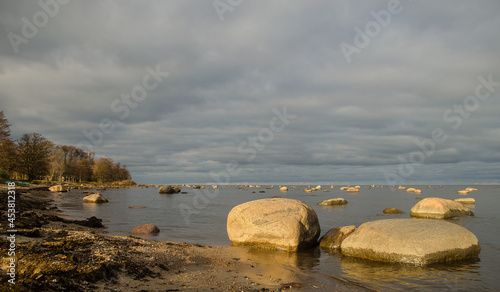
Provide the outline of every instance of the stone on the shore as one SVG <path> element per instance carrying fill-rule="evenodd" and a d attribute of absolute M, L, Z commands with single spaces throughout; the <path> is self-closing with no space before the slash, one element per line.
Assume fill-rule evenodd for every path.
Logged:
<path fill-rule="evenodd" d="M 467 215 L 474 216 L 473 212 L 464 206 L 460 203 L 450 200 L 439 198 L 425 198 L 416 204 L 411 210 L 410 215 L 413 217 L 421 218 L 440 219 L 445 219 L 454 217 Z"/>
<path fill-rule="evenodd" d="M 347 204 L 347 201 L 343 198 L 335 198 L 331 199 L 322 201 L 316 205 L 326 206 L 337 205 L 343 205 Z"/>
<path fill-rule="evenodd" d="M 387 208 L 383 210 L 383 213 L 386 214 L 401 214 L 406 212 L 403 212 L 403 211 L 396 208 Z"/>
<path fill-rule="evenodd" d="M 475 199 L 473 198 L 457 198 L 459 199 L 455 199 L 454 201 L 462 204 L 475 204 Z"/>
<path fill-rule="evenodd" d="M 400 190 L 404 190 L 407 188 L 403 186 L 399 186 L 398 189 Z"/>
<path fill-rule="evenodd" d="M 339 249 L 341 245 L 341 244 L 344 240 L 346 238 L 357 229 L 354 225 L 350 225 L 352 226 L 346 226 L 342 227 L 334 228 L 330 230 L 319 240 L 320 244 L 318 244 L 322 247 L 333 249 Z"/>
<path fill-rule="evenodd" d="M 350 187 L 341 187 L 340 190 L 346 190 Z"/>
<path fill-rule="evenodd" d="M 320 190 L 322 188 L 321 185 L 317 185 L 319 186 L 316 186 L 316 190 Z"/>
<path fill-rule="evenodd" d="M 405 190 L 408 192 L 415 192 L 416 189 L 414 188 L 409 188 Z"/>
<path fill-rule="evenodd" d="M 52 192 L 65 192 L 68 190 L 63 187 L 64 186 L 59 185 L 56 185 L 49 187 L 49 191 Z"/>
<path fill-rule="evenodd" d="M 445 262 L 472 258 L 476 258 L 480 252 L 480 246 L 477 237 L 470 231 L 456 224 L 437 220 L 407 219 L 390 219 L 367 222 L 361 225 L 341 243 L 341 251 L 343 255 L 356 257 L 376 261 L 405 263 L 419 265 L 424 265 L 441 262 Z"/>
<path fill-rule="evenodd" d="M 247 202 L 236 206 L 229 212 L 227 220 L 227 231 L 229 238 L 233 245 L 248 245 L 293 251 L 301 250 L 316 245 L 320 232 L 320 227 L 317 215 L 311 207 L 298 200 L 283 198 L 268 198 Z"/>
<path fill-rule="evenodd" d="M 110 202 L 99 193 L 92 193 L 94 194 L 90 194 L 83 198 L 83 202 L 86 203 L 105 203 Z"/>
<path fill-rule="evenodd" d="M 131 233 L 135 234 L 144 235 L 155 235 L 159 233 L 160 231 L 158 227 L 154 224 L 144 224 L 137 226 L 133 229 L 132 229 Z"/>
<path fill-rule="evenodd" d="M 351 188 L 353 187 L 349 188 L 346 190 L 346 192 L 351 193 L 355 193 L 359 192 L 359 188 Z"/>
<path fill-rule="evenodd" d="M 182 190 L 178 187 L 174 187 L 170 185 L 164 185 L 159 189 L 159 193 L 162 194 L 171 194 L 178 193 Z"/>
<path fill-rule="evenodd" d="M 288 191 L 288 187 L 284 186 L 282 187 L 280 187 L 280 191 Z"/>

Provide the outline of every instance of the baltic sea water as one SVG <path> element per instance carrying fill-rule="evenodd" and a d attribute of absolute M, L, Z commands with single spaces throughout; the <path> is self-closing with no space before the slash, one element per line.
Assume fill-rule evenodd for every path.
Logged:
<path fill-rule="evenodd" d="M 422 194 L 411 193 L 386 186 L 380 186 L 369 188 L 362 186 L 359 193 L 348 193 L 339 190 L 340 185 L 332 189 L 329 185 L 322 185 L 322 189 L 311 193 L 303 192 L 304 185 L 297 186 L 298 190 L 289 185 L 289 192 L 280 192 L 277 186 L 269 190 L 263 185 L 259 188 L 247 188 L 241 189 L 235 186 L 222 186 L 218 189 L 197 190 L 190 188 L 183 188 L 188 194 L 160 195 L 157 188 L 124 188 L 99 191 L 111 202 L 97 205 L 82 203 L 83 190 L 73 190 L 67 193 L 53 194 L 57 205 L 67 216 L 81 218 L 95 216 L 102 219 L 107 231 L 113 235 L 128 236 L 135 226 L 146 223 L 155 223 L 162 231 L 152 239 L 220 246 L 229 246 L 230 242 L 226 232 L 226 219 L 229 212 L 234 206 L 248 201 L 276 196 L 301 200 L 313 208 L 316 212 L 320 222 L 322 235 L 332 228 L 349 225 L 359 225 L 368 221 L 393 218 L 409 218 L 410 208 L 417 203 L 416 197 L 438 197 L 448 199 L 467 197 L 475 198 L 476 205 L 467 205 L 476 215 L 446 220 L 466 228 L 477 236 L 482 249 L 478 260 L 418 267 L 407 265 L 374 262 L 341 256 L 337 253 L 320 248 L 276 258 L 306 271 L 328 275 L 360 283 L 368 287 L 382 291 L 406 290 L 421 291 L 500 291 L 500 277 L 497 272 L 500 265 L 500 186 L 495 185 L 475 186 L 478 190 L 465 196 L 456 193 L 469 186 L 411 186 L 422 189 Z M 344 197 L 349 203 L 343 206 L 316 206 L 318 202 L 326 199 Z M 405 214 L 383 215 L 382 210 L 389 207 L 393 207 L 403 210 Z M 146 208 L 129 208 L 130 205 L 141 205 Z M 187 217 L 185 212 L 191 207 L 192 214 Z M 201 196 L 204 191 L 208 196 Z"/>

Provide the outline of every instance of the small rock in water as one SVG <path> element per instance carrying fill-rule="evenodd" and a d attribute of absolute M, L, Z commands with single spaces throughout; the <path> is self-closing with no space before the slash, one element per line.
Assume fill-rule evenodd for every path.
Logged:
<path fill-rule="evenodd" d="M 386 214 L 401 214 L 406 212 L 403 212 L 403 211 L 396 208 L 387 208 L 383 210 L 383 213 Z"/>
<path fill-rule="evenodd" d="M 158 227 L 154 224 L 143 224 L 134 228 L 131 232 L 131 233 L 143 235 L 155 235 L 159 233 L 160 231 Z"/>

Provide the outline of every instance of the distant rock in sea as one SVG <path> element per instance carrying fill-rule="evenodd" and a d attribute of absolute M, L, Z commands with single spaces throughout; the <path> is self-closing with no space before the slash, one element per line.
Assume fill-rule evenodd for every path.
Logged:
<path fill-rule="evenodd" d="M 454 201 L 440 198 L 425 198 L 417 203 L 411 210 L 410 215 L 413 217 L 421 218 L 440 219 L 445 219 L 454 217 L 467 215 L 474 216 L 473 212 L 459 203 Z"/>
<path fill-rule="evenodd" d="M 172 194 L 181 192 L 181 188 L 177 187 L 174 187 L 170 185 L 165 185 L 161 187 L 160 188 L 158 192 L 161 194 Z"/>
<path fill-rule="evenodd" d="M 347 201 L 343 198 L 335 198 L 331 199 L 322 201 L 316 205 L 326 206 L 337 205 L 343 205 L 347 204 Z"/>

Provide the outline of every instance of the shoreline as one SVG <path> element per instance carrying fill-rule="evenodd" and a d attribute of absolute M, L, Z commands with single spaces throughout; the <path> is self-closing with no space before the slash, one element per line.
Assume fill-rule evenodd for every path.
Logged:
<path fill-rule="evenodd" d="M 374 291 L 360 285 L 329 276 L 306 272 L 285 264 L 273 262 L 262 256 L 256 256 L 251 247 L 221 247 L 164 241 L 155 241 L 132 236 L 111 236 L 101 228 L 85 226 L 95 224 L 95 220 L 71 220 L 54 205 L 50 192 L 33 188 L 24 188 L 18 187 L 16 192 L 19 215 L 15 223 L 20 226 L 16 243 L 17 271 L 16 284 L 7 284 L 6 267 L 8 258 L 3 257 L 0 279 L 3 291 L 29 291 L 34 289 L 43 290 L 102 291 L 123 291 L 133 290 L 154 291 L 282 291 L 291 286 L 293 290 L 308 291 Z M 1 234 L 6 235 L 7 212 L 2 208 L 0 227 Z M 0 242 L 3 250 L 7 250 L 8 243 L 5 235 Z M 6 190 L 0 189 L 3 205 Z"/>

